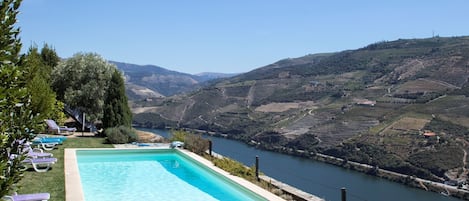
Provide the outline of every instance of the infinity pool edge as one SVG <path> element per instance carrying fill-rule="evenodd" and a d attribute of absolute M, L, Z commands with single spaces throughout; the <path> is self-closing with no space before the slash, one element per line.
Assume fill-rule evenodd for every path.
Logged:
<path fill-rule="evenodd" d="M 65 186 L 65 193 L 66 201 L 81 201 L 85 200 L 78 167 L 76 152 L 78 150 L 154 150 L 169 149 L 164 147 L 160 148 L 156 148 L 152 147 L 153 148 L 69 148 L 65 149 L 64 160 Z M 272 193 L 242 178 L 232 175 L 225 171 L 217 167 L 210 161 L 196 154 L 183 149 L 174 150 L 196 161 L 206 167 L 230 180 L 235 183 L 247 189 L 268 200 L 276 201 L 277 200 L 285 200 Z"/>

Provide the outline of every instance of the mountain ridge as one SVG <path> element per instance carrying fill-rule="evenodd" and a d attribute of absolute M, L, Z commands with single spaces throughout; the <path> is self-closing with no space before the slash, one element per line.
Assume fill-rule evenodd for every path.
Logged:
<path fill-rule="evenodd" d="M 434 180 L 449 179 L 466 179 L 467 173 L 463 163 L 464 151 L 468 151 L 469 133 L 469 53 L 469 37 L 438 37 L 423 39 L 403 39 L 374 43 L 359 49 L 323 54 L 315 54 L 297 58 L 281 60 L 269 65 L 229 78 L 217 80 L 190 93 L 136 106 L 152 106 L 151 112 L 135 114 L 134 123 L 151 127 L 180 127 L 224 133 L 228 137 L 248 142 L 255 142 L 256 146 L 267 149 L 290 153 L 324 153 L 354 161 L 374 165 L 391 170 Z M 439 137 L 425 137 L 425 132 L 434 132 Z M 462 170 L 463 174 L 453 174 Z M 428 161 L 441 161 L 435 164 Z"/>
<path fill-rule="evenodd" d="M 155 65 L 140 65 L 114 61 L 108 61 L 115 65 L 124 75 L 126 83 L 126 93 L 131 100 L 142 100 L 150 98 L 159 98 L 192 91 L 204 85 L 204 83 L 213 80 L 232 76 L 236 74 L 212 73 L 206 73 L 198 75 L 194 75 L 171 70 Z"/>

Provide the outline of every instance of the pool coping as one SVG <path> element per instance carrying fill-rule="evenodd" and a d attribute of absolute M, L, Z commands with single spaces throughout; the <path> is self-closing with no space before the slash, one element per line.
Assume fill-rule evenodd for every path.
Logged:
<path fill-rule="evenodd" d="M 169 149 L 164 147 L 145 147 L 143 148 L 69 148 L 65 149 L 64 160 L 65 186 L 65 197 L 66 201 L 84 201 L 84 196 L 83 189 L 81 183 L 77 161 L 76 152 L 78 150 L 139 150 L 146 149 L 144 150 Z M 283 201 L 284 199 L 240 177 L 235 176 L 217 167 L 210 161 L 192 152 L 182 149 L 176 149 L 181 153 L 195 160 L 210 169 L 238 184 L 266 199 L 270 201 Z"/>

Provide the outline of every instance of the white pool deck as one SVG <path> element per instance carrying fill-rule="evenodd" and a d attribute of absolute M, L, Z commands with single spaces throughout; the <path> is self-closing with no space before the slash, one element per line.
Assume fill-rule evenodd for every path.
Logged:
<path fill-rule="evenodd" d="M 90 148 L 65 149 L 64 162 L 65 181 L 65 185 L 66 201 L 84 201 L 84 194 L 82 189 L 77 161 L 76 154 L 76 150 L 114 150 L 118 149 L 122 150 L 155 149 L 168 149 L 168 146 L 163 146 L 153 147 L 143 147 L 135 148 L 131 147 L 117 148 L 102 148 L 88 149 Z M 240 185 L 252 191 L 270 201 L 276 201 L 285 200 L 278 196 L 240 177 L 234 176 L 223 170 L 217 167 L 210 161 L 194 153 L 181 149 L 177 150 L 186 155 L 199 162 L 205 166 L 222 175 Z"/>

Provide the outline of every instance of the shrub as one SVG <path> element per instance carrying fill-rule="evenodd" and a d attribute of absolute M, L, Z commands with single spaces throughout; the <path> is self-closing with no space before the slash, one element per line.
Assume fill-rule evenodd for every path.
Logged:
<path fill-rule="evenodd" d="M 203 137 L 199 134 L 189 134 L 185 136 L 186 143 L 186 148 L 191 151 L 200 155 L 204 154 L 208 149 L 209 147 L 209 143 L 207 139 L 201 138 Z"/>
<path fill-rule="evenodd" d="M 134 142 L 138 140 L 138 137 L 136 133 L 132 128 L 124 126 L 121 126 L 117 127 L 108 128 L 105 130 L 105 134 L 107 138 L 108 142 L 112 143 L 113 144 L 121 144 L 125 143 Z"/>
<path fill-rule="evenodd" d="M 195 134 L 191 133 L 181 130 L 172 130 L 171 133 L 170 141 L 181 141 L 185 143 L 185 148 L 193 152 L 201 155 L 205 153 L 208 149 L 209 148 L 209 144 L 208 140 L 203 138 L 200 134 Z"/>
<path fill-rule="evenodd" d="M 170 142 L 171 141 L 178 141 L 185 142 L 186 135 L 189 134 L 183 130 L 171 130 Z"/>
<path fill-rule="evenodd" d="M 250 168 L 245 166 L 241 163 L 232 159 L 225 157 L 223 158 L 213 158 L 212 161 L 214 165 L 236 176 L 242 177 L 252 181 L 256 180 L 255 173 L 255 168 L 253 167 Z"/>

